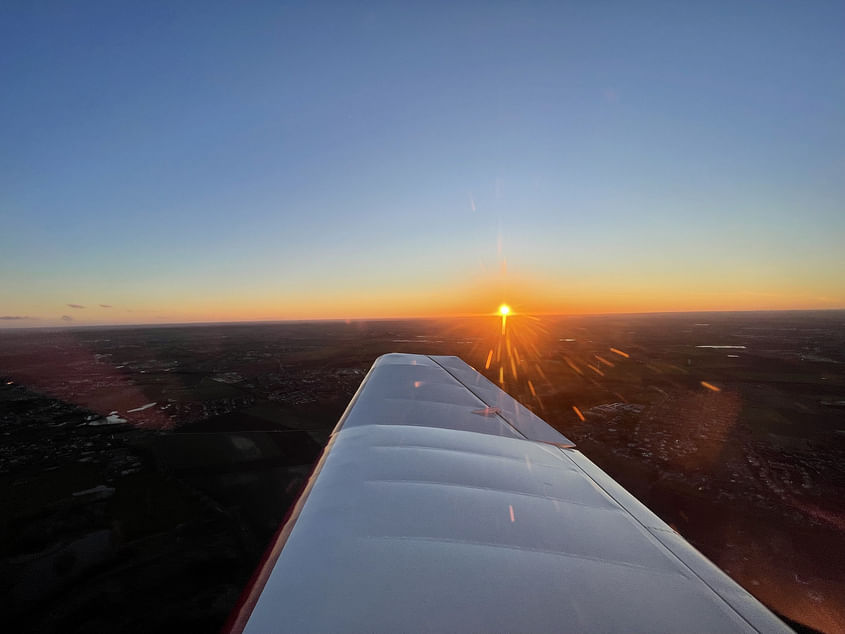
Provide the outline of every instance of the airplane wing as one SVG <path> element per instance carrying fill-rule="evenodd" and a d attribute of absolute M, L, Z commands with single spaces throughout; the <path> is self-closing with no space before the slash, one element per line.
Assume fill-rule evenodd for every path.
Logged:
<path fill-rule="evenodd" d="M 260 632 L 419 631 L 784 632 L 791 630 L 581 453 L 568 440 L 457 357 L 390 354 L 377 359 L 338 424 L 306 488 L 280 532 L 230 624 L 233 631 Z"/>

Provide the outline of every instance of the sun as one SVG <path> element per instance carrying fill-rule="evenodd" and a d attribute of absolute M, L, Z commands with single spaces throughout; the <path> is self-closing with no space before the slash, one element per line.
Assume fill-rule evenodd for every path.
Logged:
<path fill-rule="evenodd" d="M 501 315 L 501 325 L 502 335 L 504 336 L 506 332 L 507 317 L 510 312 L 510 307 L 506 304 L 501 304 L 498 310 L 499 315 Z"/>

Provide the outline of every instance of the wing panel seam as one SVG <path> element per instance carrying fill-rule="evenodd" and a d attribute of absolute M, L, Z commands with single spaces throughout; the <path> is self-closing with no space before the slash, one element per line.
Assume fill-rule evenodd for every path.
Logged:
<path fill-rule="evenodd" d="M 535 553 L 554 556 L 566 559 L 571 559 L 596 563 L 609 566 L 614 566 L 667 576 L 674 576 L 689 580 L 691 579 L 678 570 L 668 570 L 627 562 L 541 548 L 534 548 L 510 544 L 487 542 L 455 538 L 447 538 L 412 536 L 403 536 L 383 535 L 364 537 L 368 541 L 394 541 L 401 542 L 405 541 L 438 544 L 447 544 Z"/>
<path fill-rule="evenodd" d="M 437 360 L 430 355 L 426 355 L 429 359 L 450 376 L 478 399 L 489 408 L 494 406 L 483 398 L 470 387 Z M 502 415 L 500 411 L 496 411 L 495 416 L 497 417 L 518 433 L 524 439 L 528 440 L 527 436 Z"/>
<path fill-rule="evenodd" d="M 603 512 L 619 512 L 618 508 L 594 505 L 566 498 L 561 498 L 535 493 L 524 492 L 512 489 L 506 489 L 432 480 L 417 480 L 396 478 L 392 479 L 381 478 L 364 480 L 365 483 L 417 486 L 432 486 L 480 491 L 511 496 L 524 497 L 552 502 L 557 502 L 595 510 Z"/>

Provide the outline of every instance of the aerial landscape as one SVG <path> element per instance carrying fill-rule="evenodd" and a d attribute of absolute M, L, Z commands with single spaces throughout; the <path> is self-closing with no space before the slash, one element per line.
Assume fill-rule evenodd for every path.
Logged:
<path fill-rule="evenodd" d="M 39 631 L 114 629 L 140 631 L 175 626 L 209 630 L 221 627 L 276 529 L 301 488 L 337 420 L 376 356 L 393 351 L 459 355 L 576 442 L 579 448 L 769 607 L 798 624 L 833 632 L 845 622 L 845 608 L 839 588 L 845 565 L 840 546 L 845 530 L 845 311 L 547 317 L 509 316 L 509 337 L 503 339 L 496 316 L 470 319 L 241 324 L 6 331 L 0 334 L 3 453 L 0 457 L 4 514 L 2 528 L 4 593 L 13 622 L 36 623 Z"/>
<path fill-rule="evenodd" d="M 845 632 L 845 72 L 845 6 L 841 2 L 677 3 L 647 2 L 408 3 L 254 2 L 3 3 L 0 7 L 0 522 L 0 614 L 11 630 L 45 632 L 262 631 L 245 625 L 260 597 L 275 606 L 268 579 L 296 525 L 305 544 L 367 540 L 436 539 L 429 589 L 453 561 L 449 529 L 466 528 L 461 544 L 497 570 L 511 570 L 508 589 L 537 582 L 521 614 L 579 614 L 581 629 L 672 612 L 663 630 L 703 631 L 714 613 L 741 630 L 767 630 L 725 596 L 797 631 Z M 411 424 L 375 416 L 348 434 L 336 425 L 354 410 L 377 358 L 393 353 L 458 356 L 477 385 L 525 405 L 513 408 L 565 443 L 530 435 L 435 359 L 417 357 L 384 384 L 459 393 L 472 424 L 449 429 L 454 402 L 433 400 L 419 427 L 455 442 L 456 482 L 376 474 L 386 482 L 413 482 L 440 507 L 424 516 L 413 494 L 402 493 L 365 514 L 351 474 L 359 465 L 412 465 L 381 457 L 348 463 L 336 494 L 362 515 L 360 535 L 339 531 L 350 516 L 332 515 L 330 540 L 319 523 L 299 523 L 318 478 L 342 440 Z M 426 615 L 403 621 L 425 577 L 406 559 L 407 602 L 392 603 L 378 574 L 356 589 L 386 602 L 386 611 L 367 604 L 350 629 L 368 631 L 375 613 L 400 619 L 381 630 L 426 630 Z M 490 456 L 524 455 L 483 484 L 461 433 L 478 443 L 493 426 L 519 445 L 496 444 Z M 279 629 L 320 629 L 296 597 L 309 569 L 319 598 L 338 568 L 314 566 L 286 570 L 284 596 L 305 615 Z M 486 523 L 455 501 L 463 494 L 503 511 Z M 640 546 L 602 550 L 618 521 Z M 535 478 L 529 454 L 554 457 L 555 477 Z M 444 383 L 425 384 L 409 374 L 431 363 Z M 408 403 L 385 387 L 380 401 L 393 415 Z M 532 524 L 505 497 L 544 509 Z M 429 536 L 427 520 L 449 516 L 477 520 L 440 526 Z M 703 603 L 671 610 L 671 590 Z M 586 535 L 591 550 L 574 551 L 562 536 Z M 589 605 L 606 590 L 620 613 Z M 654 554 L 647 567 L 624 557 L 626 550 Z M 364 531 L 380 513 L 402 522 Z M 638 589 L 648 587 L 655 604 L 643 609 Z M 670 589 L 639 581 L 648 569 Z M 464 621 L 472 631 L 496 629 L 487 621 Z M 333 563 L 328 548 L 304 551 Z M 491 584 L 487 606 L 503 606 Z M 344 545 L 350 557 L 376 552 Z M 561 484 L 574 472 L 581 490 Z M 619 484 L 636 499 L 615 499 Z"/>

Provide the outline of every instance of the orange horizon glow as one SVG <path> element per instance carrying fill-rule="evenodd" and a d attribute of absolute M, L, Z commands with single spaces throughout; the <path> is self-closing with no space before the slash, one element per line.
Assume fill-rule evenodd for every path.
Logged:
<path fill-rule="evenodd" d="M 845 309 L 845 291 L 827 288 L 799 288 L 768 292 L 738 288 L 721 288 L 707 283 L 670 285 L 652 280 L 647 284 L 612 283 L 604 280 L 562 282 L 547 277 L 520 275 L 509 272 L 505 278 L 489 275 L 466 279 L 447 288 L 420 279 L 364 290 L 360 288 L 319 288 L 309 295 L 304 289 L 268 288 L 240 288 L 198 289 L 183 293 L 179 289 L 144 288 L 117 298 L 96 288 L 82 289 L 59 302 L 33 296 L 16 298 L 15 304 L 0 307 L 0 316 L 31 316 L 31 319 L 7 319 L 0 321 L 0 327 L 30 326 L 235 322 L 365 319 L 453 318 L 491 315 L 490 307 L 500 307 L 494 314 L 500 317 L 518 315 L 579 315 Z M 501 303 L 502 297 L 508 297 L 508 304 Z M 73 319 L 61 321 L 63 314 Z"/>
<path fill-rule="evenodd" d="M 105 315 L 75 316 L 73 321 L 64 322 L 57 318 L 36 316 L 26 319 L 0 321 L 0 328 L 74 326 L 105 325 L 181 324 L 224 323 L 243 323 L 313 321 L 354 321 L 408 319 L 449 319 L 482 318 L 490 315 L 489 311 L 466 311 L 442 313 L 430 311 L 347 312 L 336 311 L 311 313 L 299 311 L 283 313 L 232 311 L 184 312 L 134 310 L 131 315 L 114 318 Z M 626 315 L 691 314 L 749 312 L 832 311 L 845 311 L 845 307 L 804 305 L 784 307 L 767 305 L 759 307 L 742 305 L 716 308 L 698 306 L 681 309 L 636 307 L 616 310 L 608 309 L 556 310 L 534 311 L 521 310 L 519 314 L 527 314 L 533 317 Z M 504 321 L 514 314 L 502 315 L 496 314 Z"/>

